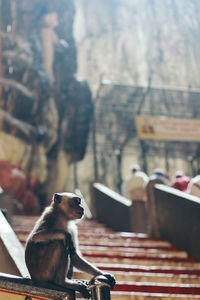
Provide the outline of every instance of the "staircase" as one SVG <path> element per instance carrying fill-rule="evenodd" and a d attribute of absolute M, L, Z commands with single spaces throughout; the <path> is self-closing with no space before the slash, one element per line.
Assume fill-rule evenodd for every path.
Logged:
<path fill-rule="evenodd" d="M 138 234 L 122 232 L 115 232 L 94 220 L 84 219 L 78 224 L 79 230 L 79 242 L 81 251 L 84 257 L 89 261 L 93 263 L 101 269 L 114 274 L 117 281 L 114 291 L 111 291 L 111 300 L 145 300 L 162 299 L 167 300 L 172 299 L 176 300 L 183 299 L 200 299 L 200 263 L 196 262 L 193 258 L 188 257 L 186 253 L 177 249 L 165 241 L 158 239 L 149 237 L 144 234 Z M 16 216 L 13 221 L 13 226 L 16 233 L 22 243 L 24 244 L 28 233 L 30 232 L 37 217 L 32 217 Z M 90 276 L 75 270 L 74 273 L 74 278 L 85 279 L 90 279 Z"/>

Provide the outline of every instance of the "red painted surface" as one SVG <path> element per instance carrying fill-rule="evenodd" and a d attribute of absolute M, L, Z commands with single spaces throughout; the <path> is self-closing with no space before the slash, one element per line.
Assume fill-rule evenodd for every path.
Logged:
<path fill-rule="evenodd" d="M 102 238 L 106 240 L 119 239 L 123 241 L 125 240 L 130 241 L 162 241 L 161 239 L 157 238 L 149 237 L 145 236 L 141 237 L 133 235 L 127 235 L 129 236 L 118 234 L 119 233 L 113 234 L 104 234 L 104 235 L 101 233 L 95 233 L 89 232 L 91 233 L 87 233 L 83 234 L 79 233 L 79 237 L 83 239 L 87 239 L 92 238 L 100 239 L 101 240 Z"/>
<path fill-rule="evenodd" d="M 192 295 L 200 295 L 200 285 L 192 285 L 182 284 L 180 285 L 176 284 L 171 284 L 145 283 L 126 283 L 122 284 L 116 284 L 114 291 L 125 291 L 132 292 L 153 293 L 172 294 Z"/>
<path fill-rule="evenodd" d="M 164 254 L 162 255 L 163 254 L 158 255 L 158 253 L 155 257 L 153 256 L 144 255 L 134 254 L 124 254 L 126 253 L 120 254 L 116 254 L 102 253 L 98 253 L 86 252 L 82 251 L 83 256 L 88 257 L 106 258 L 121 259 L 140 260 L 146 260 L 157 261 L 176 262 L 195 262 L 195 259 L 193 258 L 182 258 L 178 257 L 168 256 Z"/>
<path fill-rule="evenodd" d="M 173 254 L 170 255 L 169 251 L 178 251 L 178 248 L 166 244 L 158 246 L 151 245 L 151 241 L 160 241 L 160 239 L 156 239 L 145 236 L 138 236 L 134 234 L 129 234 L 125 235 L 118 233 L 105 233 L 96 231 L 92 233 L 86 229 L 87 234 L 83 234 L 84 230 L 78 235 L 81 237 L 80 244 L 82 246 L 90 246 L 106 247 L 102 253 L 95 253 L 83 249 L 82 254 L 87 258 L 91 257 L 102 258 L 102 263 L 95 264 L 101 269 L 107 271 L 122 272 L 126 272 L 142 273 L 154 276 L 165 274 L 168 276 L 177 276 L 181 275 L 199 277 L 200 280 L 200 269 L 195 269 L 195 265 L 187 268 L 184 264 L 186 262 L 195 262 L 195 258 L 182 258 L 173 256 Z M 120 292 L 134 292 L 138 293 L 161 294 L 167 295 L 171 294 L 180 295 L 186 295 L 185 299 L 187 299 L 187 295 L 200 295 L 200 284 L 178 284 L 146 282 L 139 283 L 135 282 L 118 282 L 114 290 Z M 122 249 L 120 253 L 116 254 L 110 254 L 111 250 L 117 248 L 128 248 L 133 249 L 154 250 L 165 250 L 166 254 L 158 253 L 153 256 L 146 255 L 140 254 L 127 253 Z M 145 266 L 145 261 L 160 261 L 160 266 Z M 175 262 L 179 263 L 183 262 L 183 266 L 167 266 L 162 264 L 162 262 Z M 144 265 L 129 265 L 128 262 L 134 263 L 134 260 L 144 261 Z M 103 258 L 112 259 L 116 259 L 114 263 L 111 262 L 107 265 L 103 263 Z M 99 243 L 90 241 L 90 238 L 94 238 L 99 239 Z M 92 222 L 91 222 L 91 228 L 99 226 Z M 119 239 L 118 243 L 112 243 L 112 239 Z M 139 241 L 150 241 L 144 245 Z M 138 246 L 133 245 L 131 241 L 136 241 Z M 22 231 L 19 233 L 27 233 Z M 123 261 L 123 259 L 127 259 L 127 261 Z"/>
<path fill-rule="evenodd" d="M 138 249 L 143 250 L 163 250 L 167 252 L 168 251 L 178 251 L 178 249 L 177 247 L 167 246 L 163 246 L 145 245 L 138 245 L 136 246 L 130 243 L 131 244 L 122 243 L 124 244 L 118 244 L 112 243 L 108 244 L 104 243 L 106 244 L 99 243 L 81 242 L 79 244 L 82 246 L 102 247 L 113 248 L 131 248 L 133 251 Z"/>
<path fill-rule="evenodd" d="M 12 194 L 15 198 L 18 203 L 15 208 L 18 211 L 28 214 L 38 214 L 40 213 L 40 209 L 38 201 L 38 199 L 35 195 L 30 189 L 29 181 L 25 172 L 18 167 L 10 164 L 8 161 L 0 161 L 0 187 L 6 192 L 8 192 Z"/>
<path fill-rule="evenodd" d="M 118 266 L 110 265 L 102 265 L 98 267 L 102 270 L 115 271 L 131 272 L 148 273 L 164 274 L 181 275 L 189 275 L 200 276 L 200 269 L 195 269 L 173 268 L 167 268 L 169 267 L 163 268 L 165 267 L 161 268 L 151 267 L 147 268 L 142 266 L 126 266 L 128 267 L 117 265 Z"/>

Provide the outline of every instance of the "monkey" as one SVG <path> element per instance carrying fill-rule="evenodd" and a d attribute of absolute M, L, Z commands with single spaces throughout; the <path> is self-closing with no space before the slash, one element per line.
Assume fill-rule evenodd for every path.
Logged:
<path fill-rule="evenodd" d="M 74 267 L 93 276 L 104 275 L 109 281 L 111 288 L 113 288 L 115 284 L 115 277 L 111 274 L 103 272 L 83 258 L 78 248 L 78 235 L 75 222 L 74 221 L 82 218 L 84 214 L 84 210 L 81 204 L 81 198 L 72 193 L 65 192 L 63 193 L 55 193 L 49 206 L 45 208 L 42 214 L 37 221 L 33 229 L 27 239 L 25 249 L 25 261 L 32 280 L 52 283 L 58 285 L 80 292 L 84 298 L 90 298 L 89 283 L 88 281 L 75 280 L 71 279 L 73 266 Z"/>

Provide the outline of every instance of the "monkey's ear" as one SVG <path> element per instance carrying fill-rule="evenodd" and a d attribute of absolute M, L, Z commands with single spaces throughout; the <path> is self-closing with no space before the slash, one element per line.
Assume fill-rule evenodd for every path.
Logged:
<path fill-rule="evenodd" d="M 53 196 L 53 199 L 54 203 L 58 204 L 61 203 L 62 199 L 62 196 L 58 194 L 55 193 Z"/>

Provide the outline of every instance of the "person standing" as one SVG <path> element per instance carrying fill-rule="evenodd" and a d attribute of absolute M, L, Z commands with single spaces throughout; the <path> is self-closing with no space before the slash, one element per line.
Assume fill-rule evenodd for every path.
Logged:
<path fill-rule="evenodd" d="M 192 195 L 194 195 L 198 197 L 200 197 L 200 169 L 198 169 L 197 174 L 196 176 L 192 178 L 188 186 L 187 192 Z"/>
<path fill-rule="evenodd" d="M 146 200 L 146 186 L 148 182 L 149 179 L 147 175 L 143 172 L 141 170 L 139 165 L 134 164 L 130 167 L 131 171 L 131 175 L 128 177 L 124 184 L 125 193 L 126 197 L 132 200 L 131 213 L 132 226 L 132 230 L 135 232 L 139 232 L 146 233 L 147 231 L 147 221 Z"/>
<path fill-rule="evenodd" d="M 172 187 L 181 191 L 185 191 L 184 192 L 187 190 L 189 182 L 190 182 L 190 178 L 188 176 L 184 175 L 185 174 L 181 171 L 176 171 L 174 175 L 174 177 L 171 184 Z"/>
<path fill-rule="evenodd" d="M 136 164 L 135 164 L 130 167 L 131 171 L 131 174 L 127 179 L 125 183 L 125 194 L 127 197 L 128 198 L 133 201 L 136 200 L 146 200 L 146 186 L 149 180 L 149 177 L 145 173 L 141 171 L 140 166 Z"/>

